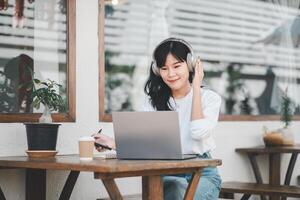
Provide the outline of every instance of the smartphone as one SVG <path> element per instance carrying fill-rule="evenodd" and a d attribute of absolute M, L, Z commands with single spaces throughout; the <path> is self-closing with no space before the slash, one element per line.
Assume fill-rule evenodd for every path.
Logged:
<path fill-rule="evenodd" d="M 106 145 L 98 143 L 95 142 L 94 145 L 96 148 L 100 147 L 105 149 L 112 150 L 112 148 Z"/>

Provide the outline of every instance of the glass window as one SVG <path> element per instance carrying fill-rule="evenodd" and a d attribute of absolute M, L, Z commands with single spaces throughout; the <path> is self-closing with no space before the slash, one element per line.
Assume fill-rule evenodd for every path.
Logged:
<path fill-rule="evenodd" d="M 16 116 L 10 121 L 30 121 L 35 119 L 35 115 L 26 115 L 29 114 L 42 112 L 44 108 L 34 109 L 32 105 L 32 90 L 27 89 L 25 86 L 33 77 L 46 81 L 47 79 L 54 80 L 63 86 L 59 88 L 59 93 L 64 99 L 65 105 L 57 112 L 62 114 L 57 116 L 55 120 L 64 121 L 74 121 L 74 112 L 73 103 L 76 99 L 70 99 L 74 90 L 69 84 L 70 80 L 74 78 L 75 56 L 75 50 L 69 51 L 69 47 L 75 47 L 75 39 L 71 34 L 69 37 L 69 31 L 75 31 L 75 17 L 70 21 L 69 15 L 74 17 L 75 7 L 74 1 L 61 0 L 51 1 L 35 0 L 22 0 L 18 1 L 12 0 L 5 0 L 0 2 L 0 119 L 7 119 L 7 116 Z"/>
<path fill-rule="evenodd" d="M 148 76 L 150 64 L 152 60 L 152 51 L 159 42 L 168 37 L 175 37 L 182 38 L 189 42 L 193 48 L 195 54 L 200 57 L 203 63 L 205 74 L 204 86 L 216 91 L 222 96 L 223 102 L 221 109 L 222 119 L 252 120 L 263 119 L 279 119 L 282 95 L 286 90 L 293 103 L 295 114 L 300 115 L 300 86 L 299 61 L 300 30 L 299 3 L 288 3 L 291 1 L 265 1 L 251 0 L 247 1 L 229 0 L 212 1 L 208 0 L 125 0 L 114 6 L 114 1 L 106 1 L 104 19 L 105 23 L 100 28 L 104 29 L 104 36 L 103 49 L 105 53 L 105 62 L 99 66 L 105 68 L 105 92 L 100 98 L 104 98 L 104 109 L 100 111 L 102 118 L 112 111 L 129 110 L 140 110 L 144 97 L 143 87 Z M 104 76 L 100 73 L 100 79 Z"/>

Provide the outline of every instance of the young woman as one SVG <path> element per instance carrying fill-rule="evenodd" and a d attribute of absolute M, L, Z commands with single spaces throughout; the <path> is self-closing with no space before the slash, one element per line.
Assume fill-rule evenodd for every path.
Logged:
<path fill-rule="evenodd" d="M 145 92 L 148 96 L 144 106 L 143 110 L 147 111 L 164 110 L 174 110 L 179 113 L 180 129 L 182 143 L 183 153 L 188 154 L 198 154 L 198 158 L 211 158 L 210 152 L 215 148 L 215 144 L 211 134 L 213 129 L 217 124 L 221 102 L 220 96 L 212 91 L 201 87 L 204 75 L 203 68 L 199 59 L 194 60 L 193 50 L 187 42 L 181 39 L 175 38 L 168 38 L 160 43 L 155 49 L 153 53 L 153 61 L 151 65 L 150 74 L 145 86 Z M 203 169 L 199 184 L 194 199 L 209 200 L 214 200 L 218 198 L 221 183 L 221 179 L 215 166 Z M 177 175 L 167 175 L 163 177 L 164 189 L 164 200 L 172 200 L 183 199 L 186 189 L 191 178 L 191 174 L 181 174 Z M 97 143 L 103 143 L 115 149 L 115 143 L 113 139 L 104 135 L 96 135 L 95 138 Z M 103 151 L 101 147 L 96 150 Z"/>

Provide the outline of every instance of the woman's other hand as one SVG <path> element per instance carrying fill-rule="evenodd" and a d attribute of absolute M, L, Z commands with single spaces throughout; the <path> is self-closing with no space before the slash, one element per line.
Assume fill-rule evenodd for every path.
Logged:
<path fill-rule="evenodd" d="M 114 139 L 106 135 L 102 134 L 98 134 L 100 133 L 92 135 L 93 138 L 94 136 L 95 142 L 95 143 L 99 143 L 100 144 L 105 145 L 115 150 L 116 149 L 115 147 L 115 143 Z M 106 150 L 105 148 L 99 147 L 95 147 L 97 151 L 101 152 Z"/>

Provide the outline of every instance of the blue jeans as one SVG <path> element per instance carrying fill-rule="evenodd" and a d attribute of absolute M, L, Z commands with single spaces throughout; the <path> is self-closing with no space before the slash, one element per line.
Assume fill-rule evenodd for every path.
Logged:
<path fill-rule="evenodd" d="M 199 184 L 198 184 L 194 198 L 194 200 L 217 200 L 218 198 L 221 186 L 221 179 L 219 175 L 218 171 L 216 167 L 208 167 L 203 169 L 201 175 Z M 183 200 L 185 192 L 191 179 L 191 174 L 176 174 L 172 175 L 163 175 L 164 196 L 164 200 Z M 211 158 L 211 156 L 208 152 L 198 157 L 201 158 Z"/>

